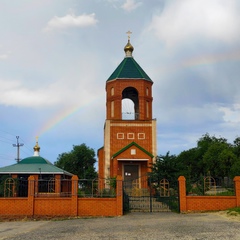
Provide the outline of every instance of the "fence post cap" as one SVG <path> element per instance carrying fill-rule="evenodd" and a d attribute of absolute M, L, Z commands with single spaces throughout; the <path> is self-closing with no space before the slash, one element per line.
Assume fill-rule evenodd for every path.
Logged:
<path fill-rule="evenodd" d="M 72 178 L 72 180 L 78 180 L 78 176 L 77 175 L 73 175 Z"/>
<path fill-rule="evenodd" d="M 234 181 L 240 181 L 240 176 L 235 176 L 233 180 Z"/>
<path fill-rule="evenodd" d="M 32 175 L 28 177 L 28 180 L 35 180 L 34 176 Z"/>
<path fill-rule="evenodd" d="M 183 176 L 179 176 L 178 181 L 185 181 L 187 179 Z"/>

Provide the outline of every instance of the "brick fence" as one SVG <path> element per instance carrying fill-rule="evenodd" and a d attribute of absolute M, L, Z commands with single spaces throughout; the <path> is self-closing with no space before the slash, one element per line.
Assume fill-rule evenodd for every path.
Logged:
<path fill-rule="evenodd" d="M 240 176 L 236 176 L 234 179 L 235 187 L 235 196 L 187 196 L 186 193 L 186 180 L 184 176 L 180 176 L 178 179 L 179 183 L 179 206 L 180 212 L 186 212 L 203 211 L 224 210 L 235 207 L 240 207 Z"/>
<path fill-rule="evenodd" d="M 34 177 L 30 176 L 28 179 L 28 197 L 23 198 L 19 197 L 0 198 L 0 216 L 26 216 L 30 217 L 35 216 L 118 216 L 123 215 L 123 207 L 122 184 L 122 178 L 117 176 L 116 197 L 112 198 L 78 198 L 78 177 L 73 175 L 72 180 L 72 192 L 71 197 L 35 197 L 34 190 Z"/>
<path fill-rule="evenodd" d="M 70 197 L 46 197 L 48 196 L 35 197 L 34 190 L 35 184 L 34 177 L 30 176 L 28 180 L 28 197 L 16 197 L 0 198 L 0 216 L 26 216 L 30 217 L 37 216 L 119 216 L 123 215 L 123 195 L 122 176 L 117 176 L 116 197 L 112 198 L 78 198 L 78 176 L 72 176 L 72 192 Z M 186 181 L 185 177 L 181 176 L 178 178 L 179 186 L 179 206 L 180 212 L 208 211 L 219 210 L 224 210 L 235 207 L 240 207 L 240 176 L 234 177 L 235 187 L 235 196 L 186 196 Z"/>

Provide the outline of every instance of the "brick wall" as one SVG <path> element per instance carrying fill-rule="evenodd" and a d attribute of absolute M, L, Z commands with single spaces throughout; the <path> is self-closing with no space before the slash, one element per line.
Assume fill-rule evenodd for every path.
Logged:
<path fill-rule="evenodd" d="M 114 198 L 80 198 L 82 199 L 78 199 L 78 216 L 117 216 L 116 199 Z"/>
<path fill-rule="evenodd" d="M 30 215 L 28 211 L 29 207 L 28 200 L 27 198 L 0 198 L 0 214 L 3 215 Z"/>
<path fill-rule="evenodd" d="M 99 178 L 104 178 L 104 170 L 105 166 L 104 155 L 104 149 L 103 147 L 99 149 L 97 153 L 98 157 L 98 174 Z M 102 188 L 105 186 L 101 185 L 100 188 Z"/>
<path fill-rule="evenodd" d="M 153 102 L 152 93 L 152 82 L 141 79 L 123 79 L 119 80 L 109 81 L 106 84 L 107 101 L 106 102 L 107 109 L 106 114 L 107 114 L 106 118 L 109 119 L 122 119 L 121 107 L 122 95 L 123 90 L 127 88 L 128 87 L 132 87 L 136 89 L 138 93 L 139 99 L 139 119 L 141 120 L 152 119 L 152 100 Z M 114 101 L 114 117 L 111 116 L 111 102 Z M 147 118 L 146 109 L 146 101 L 150 102 L 149 107 L 149 115 Z M 112 96 L 111 92 L 111 88 L 114 88 L 114 93 Z M 147 96 L 146 89 L 147 87 L 148 89 L 148 94 Z"/>
<path fill-rule="evenodd" d="M 178 178 L 179 184 L 179 196 L 180 212 L 184 212 L 203 211 L 224 210 L 235 207 L 240 207 L 240 177 L 238 176 L 234 178 L 235 186 L 235 196 L 186 196 L 186 181 L 185 177 L 181 176 Z"/>
<path fill-rule="evenodd" d="M 119 176 L 117 179 L 117 189 L 116 187 L 117 196 L 114 198 L 78 198 L 77 193 L 77 186 L 78 180 L 77 176 L 72 176 L 72 196 L 63 198 L 59 197 L 34 197 L 34 177 L 30 175 L 29 180 L 29 186 L 28 197 L 24 198 L 17 198 L 19 197 L 11 198 L 0 198 L 0 217 L 3 216 L 116 216 L 123 215 L 122 196 L 122 178 Z"/>
<path fill-rule="evenodd" d="M 112 145 L 111 146 L 111 155 L 113 155 L 114 154 L 127 145 L 133 142 L 137 143 L 139 145 L 149 152 L 152 153 L 153 136 L 152 135 L 153 122 L 152 120 L 146 121 L 132 121 L 124 120 L 124 122 L 120 121 L 111 121 L 110 130 L 111 130 L 111 134 L 110 136 Z M 144 134 L 144 138 L 140 140 L 138 136 L 139 132 Z M 117 137 L 118 133 L 124 134 L 122 139 L 118 139 Z M 129 138 L 128 134 L 131 134 L 131 138 Z"/>
<path fill-rule="evenodd" d="M 71 212 L 71 198 L 35 198 L 34 201 L 34 211 L 33 215 L 40 216 L 68 216 L 72 215 Z"/>

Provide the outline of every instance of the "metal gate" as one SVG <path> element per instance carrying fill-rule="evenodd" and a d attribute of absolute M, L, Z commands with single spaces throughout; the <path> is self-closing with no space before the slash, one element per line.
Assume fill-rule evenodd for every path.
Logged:
<path fill-rule="evenodd" d="M 178 193 L 178 183 L 170 182 L 164 178 L 157 182 L 152 181 L 151 177 L 146 176 L 135 179 L 129 180 L 123 182 L 123 190 L 124 212 L 165 212 L 174 211 L 179 212 Z"/>
<path fill-rule="evenodd" d="M 18 186 L 18 196 L 21 197 L 27 197 L 28 195 L 28 181 L 29 180 L 25 179 L 21 178 L 23 179 L 19 179 Z"/>

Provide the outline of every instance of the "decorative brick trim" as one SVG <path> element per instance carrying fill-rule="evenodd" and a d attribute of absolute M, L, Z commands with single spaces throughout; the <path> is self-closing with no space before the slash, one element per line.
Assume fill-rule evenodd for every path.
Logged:
<path fill-rule="evenodd" d="M 124 133 L 117 133 L 117 139 L 124 139 Z"/>
<path fill-rule="evenodd" d="M 123 152 L 132 146 L 135 146 L 145 153 L 152 158 L 154 157 L 152 154 L 137 144 L 138 143 L 133 142 L 129 144 L 116 153 L 114 154 L 113 154 L 112 158 L 114 158 L 119 155 L 119 154 Z"/>

